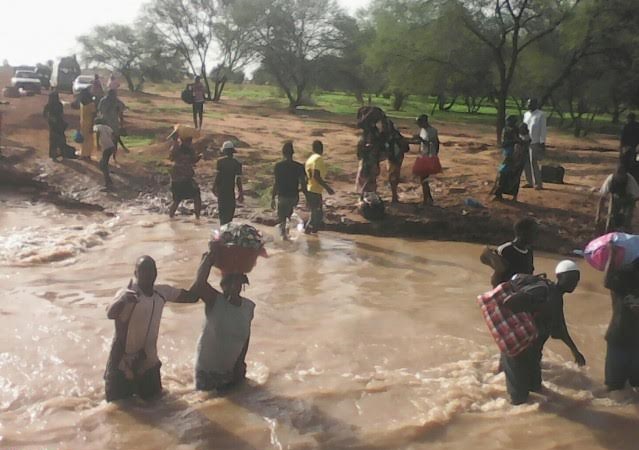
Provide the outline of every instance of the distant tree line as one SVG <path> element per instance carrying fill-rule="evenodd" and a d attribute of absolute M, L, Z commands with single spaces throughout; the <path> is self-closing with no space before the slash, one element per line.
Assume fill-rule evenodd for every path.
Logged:
<path fill-rule="evenodd" d="M 371 94 L 392 97 L 393 108 L 400 110 L 411 95 L 427 95 L 434 99 L 431 112 L 450 110 L 455 104 L 463 104 L 468 113 L 478 113 L 483 106 L 491 105 L 497 110 L 496 135 L 500 135 L 509 107 L 523 108 L 526 97 L 537 97 L 555 123 L 572 128 L 577 136 L 587 133 L 598 115 L 609 113 L 616 124 L 625 111 L 639 105 L 639 9 L 636 0 L 375 0 L 355 18 L 346 14 L 333 0 L 151 0 L 134 26 L 108 25 L 95 28 L 91 34 L 80 37 L 83 59 L 121 72 L 132 90 L 141 89 L 145 80 L 180 79 L 187 73 L 203 76 L 210 100 L 219 100 L 228 80 L 243 80 L 243 70 L 251 63 L 260 64 L 254 75 L 254 82 L 275 84 L 286 97 L 292 110 L 311 101 L 314 89 L 347 91 L 363 103 Z"/>

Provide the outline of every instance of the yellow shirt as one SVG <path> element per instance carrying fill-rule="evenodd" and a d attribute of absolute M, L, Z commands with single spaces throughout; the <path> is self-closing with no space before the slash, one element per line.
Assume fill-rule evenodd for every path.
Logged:
<path fill-rule="evenodd" d="M 318 194 L 322 194 L 324 189 L 317 180 L 313 176 L 315 170 L 319 171 L 323 180 L 326 175 L 326 167 L 323 159 L 321 155 L 315 153 L 310 156 L 306 162 L 305 167 L 306 172 L 308 177 L 308 183 L 307 187 L 308 191 Z"/>

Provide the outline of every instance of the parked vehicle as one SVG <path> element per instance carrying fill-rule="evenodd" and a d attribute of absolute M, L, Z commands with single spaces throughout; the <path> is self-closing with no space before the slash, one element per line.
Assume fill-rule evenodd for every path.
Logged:
<path fill-rule="evenodd" d="M 81 75 L 81 69 L 75 55 L 61 58 L 54 63 L 53 70 L 51 77 L 51 86 L 62 92 L 72 92 L 73 83 L 77 77 Z"/>
<path fill-rule="evenodd" d="M 72 88 L 72 93 L 77 96 L 80 92 L 86 88 L 89 88 L 92 84 L 94 77 L 89 75 L 80 75 L 74 80 Z"/>
<path fill-rule="evenodd" d="M 31 71 L 17 71 L 11 79 L 11 86 L 19 90 L 21 89 L 27 92 L 33 92 L 39 94 L 41 91 L 41 82 L 38 76 L 35 72 Z"/>

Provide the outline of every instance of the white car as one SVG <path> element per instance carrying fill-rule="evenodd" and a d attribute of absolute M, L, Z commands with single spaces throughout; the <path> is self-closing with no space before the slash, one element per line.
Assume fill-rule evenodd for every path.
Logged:
<path fill-rule="evenodd" d="M 94 76 L 88 75 L 79 75 L 74 81 L 72 87 L 72 91 L 74 95 L 78 95 L 81 91 L 87 88 L 91 87 L 92 83 L 94 79 Z"/>
<path fill-rule="evenodd" d="M 11 79 L 11 85 L 17 89 L 21 89 L 28 92 L 33 92 L 39 94 L 41 91 L 41 82 L 38 76 L 35 72 L 31 71 L 24 71 L 18 70 Z"/>

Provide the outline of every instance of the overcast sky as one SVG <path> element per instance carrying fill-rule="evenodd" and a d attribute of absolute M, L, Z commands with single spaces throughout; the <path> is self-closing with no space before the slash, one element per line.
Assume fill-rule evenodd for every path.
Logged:
<path fill-rule="evenodd" d="M 0 0 L 0 15 L 2 22 L 0 29 L 0 63 L 6 58 L 11 65 L 32 64 L 71 54 L 77 51 L 76 37 L 91 30 L 95 25 L 109 23 L 130 23 L 135 19 L 144 0 Z M 337 0 L 345 9 L 353 13 L 359 8 L 368 4 L 370 0 Z"/>

